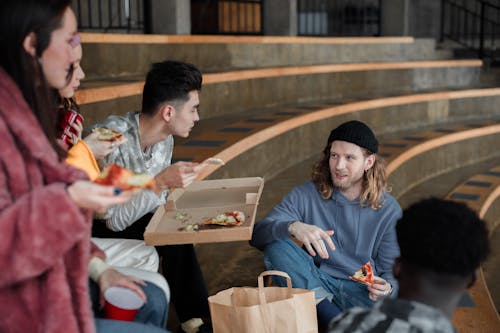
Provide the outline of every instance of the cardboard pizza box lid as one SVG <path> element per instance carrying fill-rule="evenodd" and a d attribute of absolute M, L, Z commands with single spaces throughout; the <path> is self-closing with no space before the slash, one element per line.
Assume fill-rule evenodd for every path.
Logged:
<path fill-rule="evenodd" d="M 175 189 L 169 195 L 165 204 L 157 209 L 145 231 L 144 238 L 147 245 L 165 245 L 199 243 L 225 242 L 232 241 L 250 240 L 253 230 L 257 208 L 264 184 L 263 178 L 257 177 L 240 178 L 209 180 L 205 180 L 193 183 L 185 189 Z M 244 212 L 245 216 L 245 223 L 239 226 L 211 226 L 201 225 L 202 222 L 225 212 L 231 212 L 236 210 Z M 185 226 L 199 224 L 199 231 L 187 231 Z"/>

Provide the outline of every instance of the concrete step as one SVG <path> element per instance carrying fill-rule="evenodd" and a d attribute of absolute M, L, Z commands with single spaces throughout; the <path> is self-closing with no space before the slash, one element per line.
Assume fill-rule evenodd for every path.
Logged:
<path fill-rule="evenodd" d="M 412 60 L 433 60 L 450 58 L 451 54 L 446 50 L 437 50 L 434 39 L 415 39 L 411 37 L 352 37 L 344 38 L 310 37 L 235 36 L 157 35 L 134 35 L 81 33 L 84 51 L 82 65 L 90 79 L 135 75 L 144 75 L 148 70 L 151 63 L 171 59 L 181 60 L 195 64 L 206 73 L 239 69 L 284 66 L 298 66 L 338 63 L 397 61 Z"/>
<path fill-rule="evenodd" d="M 379 133 L 386 135 L 403 131 L 410 133 L 423 126 L 438 126 L 452 123 L 480 121 L 487 119 L 496 119 L 500 117 L 495 107 L 500 101 L 500 89 L 446 91 L 354 101 L 346 101 L 340 104 L 314 103 L 291 105 L 263 109 L 254 114 L 235 114 L 232 119 L 223 117 L 214 120 L 202 121 L 195 128 L 190 138 L 176 141 L 173 155 L 175 160 L 185 160 L 200 161 L 211 156 L 216 156 L 226 161 L 226 166 L 219 168 L 206 168 L 202 177 L 221 178 L 256 176 L 273 177 L 275 173 L 315 154 L 314 143 L 322 141 L 336 124 L 349 119 L 359 119 L 368 123 Z"/>
<path fill-rule="evenodd" d="M 205 119 L 266 107 L 286 104 L 350 98 L 360 98 L 369 95 L 401 94 L 436 89 L 454 89 L 479 86 L 480 82 L 479 78 L 481 62 L 476 60 L 437 60 L 432 61 L 338 64 L 292 67 L 284 67 L 235 71 L 204 74 L 204 87 L 200 95 L 202 115 Z M 104 87 L 89 88 L 78 91 L 76 98 L 89 125 L 111 114 L 122 114 L 128 111 L 140 108 L 143 81 L 133 81 L 133 77 L 127 77 L 134 82 L 123 83 L 119 80 L 107 83 Z M 94 82 L 94 86 L 100 85 Z"/>

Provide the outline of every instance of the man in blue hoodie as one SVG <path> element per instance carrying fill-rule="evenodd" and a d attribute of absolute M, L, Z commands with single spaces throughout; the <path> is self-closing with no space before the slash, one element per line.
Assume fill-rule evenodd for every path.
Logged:
<path fill-rule="evenodd" d="M 311 180 L 295 188 L 262 220 L 255 224 L 251 244 L 264 251 L 266 268 L 284 271 L 290 275 L 294 287 L 314 290 L 320 328 L 325 328 L 330 319 L 342 311 L 355 306 L 371 307 L 378 298 L 396 294 L 397 282 L 392 273 L 392 266 L 399 253 L 396 237 L 395 226 L 402 213 L 400 206 L 388 192 L 384 160 L 378 155 L 378 142 L 370 127 L 359 121 L 349 121 L 332 130 L 328 138 L 322 159 L 314 165 Z M 374 283 L 370 286 L 348 279 L 367 261 L 373 266 Z M 274 283 L 284 286 L 283 281 L 276 279 Z"/>

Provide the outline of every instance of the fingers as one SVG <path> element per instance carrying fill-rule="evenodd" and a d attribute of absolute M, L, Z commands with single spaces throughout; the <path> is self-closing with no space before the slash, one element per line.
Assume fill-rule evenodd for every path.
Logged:
<path fill-rule="evenodd" d="M 329 257 L 328 250 L 327 252 L 326 246 L 323 239 L 318 239 L 314 241 L 313 240 L 313 245 L 320 257 L 324 259 L 328 259 Z"/>
<path fill-rule="evenodd" d="M 314 257 L 317 253 L 320 257 L 324 259 L 328 259 L 329 255 L 327 247 L 334 251 L 336 249 L 330 235 L 334 235 L 332 230 L 326 232 L 320 229 L 317 230 L 320 232 L 310 234 L 308 238 L 313 240 L 303 242 L 309 253 Z"/>
<path fill-rule="evenodd" d="M 335 250 L 336 249 L 332 239 L 331 236 L 333 236 L 334 232 L 333 230 L 327 230 L 326 232 L 325 230 L 325 235 L 322 236 L 322 237 L 325 241 L 328 246 L 331 250 Z"/>
<path fill-rule="evenodd" d="M 316 253 L 311 245 L 311 243 L 307 242 L 306 244 L 304 241 L 304 245 L 308 253 L 312 256 L 316 256 Z"/>
<path fill-rule="evenodd" d="M 377 298 L 383 296 L 388 296 L 391 292 L 392 288 L 390 284 L 387 281 L 380 277 L 376 276 L 374 276 L 374 281 L 372 285 L 367 287 L 370 292 L 370 294 L 373 294 L 375 298 Z"/>
<path fill-rule="evenodd" d="M 140 298 L 144 301 L 146 301 L 146 296 L 143 290 L 133 281 L 127 277 L 119 280 L 115 285 L 127 288 L 133 291 L 138 294 Z"/>
<path fill-rule="evenodd" d="M 79 137 L 81 137 L 81 134 L 83 130 L 83 126 L 81 121 L 77 120 L 76 121 L 70 124 L 70 125 L 76 132 Z"/>

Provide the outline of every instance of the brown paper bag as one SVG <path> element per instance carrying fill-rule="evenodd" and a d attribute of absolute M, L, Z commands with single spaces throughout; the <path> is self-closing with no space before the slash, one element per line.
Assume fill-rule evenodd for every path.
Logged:
<path fill-rule="evenodd" d="M 258 288 L 246 287 L 235 287 L 220 292 L 208 298 L 214 333 L 318 333 L 314 292 L 309 290 L 295 288 L 291 288 L 291 280 L 288 274 L 280 271 L 265 271 L 258 276 Z M 264 287 L 263 277 L 269 275 L 277 275 L 286 278 L 288 287 Z"/>

